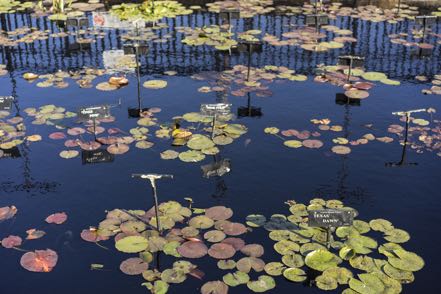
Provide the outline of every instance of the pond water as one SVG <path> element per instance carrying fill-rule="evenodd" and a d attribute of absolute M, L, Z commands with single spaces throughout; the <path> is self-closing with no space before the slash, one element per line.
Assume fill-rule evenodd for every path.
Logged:
<path fill-rule="evenodd" d="M 130 152 L 115 156 L 114 162 L 83 165 L 80 157 L 67 160 L 58 156 L 59 152 L 66 149 L 63 140 L 50 140 L 48 135 L 58 130 L 52 126 L 31 124 L 33 119 L 23 112 L 27 108 L 53 104 L 74 112 L 81 106 L 122 103 L 110 109 L 116 121 L 107 125 L 127 131 L 137 126 L 137 119 L 128 118 L 127 108 L 137 106 L 136 76 L 128 73 L 129 85 L 118 90 L 108 92 L 77 87 L 74 80 L 67 78 L 70 86 L 64 89 L 38 87 L 22 78 L 23 73 L 44 74 L 79 69 L 83 67 L 103 68 L 103 51 L 122 48 L 121 30 L 109 30 L 87 50 L 70 52 L 67 47 L 73 38 L 54 38 L 2 48 L 0 63 L 7 66 L 8 73 L 0 78 L 0 95 L 16 97 L 12 113 L 23 116 L 27 134 L 41 134 L 42 141 L 18 146 L 20 157 L 0 159 L 0 207 L 14 205 L 19 209 L 15 218 L 0 223 L 0 239 L 10 235 L 26 236 L 25 231 L 34 228 L 45 231 L 46 235 L 40 239 L 27 241 L 20 247 L 27 250 L 51 248 L 59 254 L 58 264 L 50 274 L 31 273 L 21 267 L 19 261 L 23 252 L 1 248 L 0 255 L 2 262 L 0 287 L 3 293 L 116 293 L 146 293 L 142 277 L 125 275 L 119 271 L 119 265 L 128 255 L 114 250 L 113 241 L 101 242 L 109 251 L 80 239 L 80 231 L 96 225 L 105 218 L 105 211 L 116 208 L 135 209 L 149 209 L 153 204 L 149 182 L 131 178 L 131 173 L 161 173 L 174 175 L 173 180 L 165 179 L 157 181 L 159 201 L 175 200 L 185 204 L 184 197 L 192 197 L 195 207 L 227 206 L 234 210 L 234 219 L 243 223 L 247 214 L 258 213 L 267 216 L 277 213 L 288 214 L 287 199 L 307 204 L 311 198 L 339 199 L 359 212 L 359 219 L 385 218 L 412 236 L 405 246 L 425 259 L 426 266 L 415 274 L 415 282 L 403 286 L 404 293 L 433 293 L 441 259 L 436 247 L 441 241 L 438 226 L 440 220 L 440 150 L 417 152 L 408 146 L 405 160 L 407 164 L 390 167 L 386 163 L 401 161 L 402 149 L 397 136 L 386 131 L 391 124 L 405 124 L 391 112 L 425 108 L 441 109 L 440 95 L 423 95 L 420 91 L 431 87 L 431 76 L 441 73 L 441 45 L 437 44 L 428 57 L 416 56 L 410 48 L 391 43 L 388 35 L 411 30 L 413 22 L 408 21 L 392 24 L 384 22 L 376 23 L 348 17 L 338 17 L 329 24 L 352 30 L 357 42 L 322 53 L 310 52 L 297 47 L 263 45 L 262 53 L 252 53 L 251 65 L 260 68 L 266 65 L 285 66 L 307 76 L 309 80 L 302 82 L 280 80 L 267 85 L 273 94 L 269 97 L 250 96 L 250 105 L 261 108 L 262 116 L 236 118 L 233 122 L 245 125 L 249 131 L 229 145 L 220 147 L 220 153 L 196 163 L 160 159 L 160 152 L 168 149 L 185 150 L 181 147 L 170 147 L 170 140 L 160 140 L 153 135 L 149 138 L 155 145 L 149 149 L 137 149 L 132 143 Z M 160 37 L 172 33 L 173 37 L 168 43 L 152 43 L 148 54 L 141 58 L 141 81 L 159 79 L 167 81 L 167 88 L 156 90 L 141 88 L 143 107 L 159 107 L 162 111 L 154 115 L 161 122 L 172 122 L 172 117 L 199 110 L 201 103 L 229 102 L 235 114 L 240 106 L 247 106 L 248 98 L 216 93 L 202 93 L 197 90 L 210 83 L 191 79 L 197 73 L 222 71 L 239 64 L 247 65 L 247 53 L 229 55 L 206 46 L 192 47 L 181 44 L 182 34 L 174 33 L 175 27 L 184 26 L 198 27 L 216 22 L 216 14 L 200 12 L 167 20 L 168 27 L 158 30 Z M 342 88 L 331 84 L 314 82 L 314 71 L 318 64 L 335 65 L 339 56 L 348 54 L 365 57 L 365 71 L 381 71 L 390 78 L 401 82 L 401 86 L 390 86 L 377 82 L 369 92 L 370 96 L 358 105 L 336 103 L 336 94 L 345 92 Z M 235 22 L 237 31 L 259 29 L 264 33 L 280 36 L 291 29 L 289 24 L 302 24 L 304 16 L 286 16 L 269 14 Z M 264 132 L 265 127 L 317 131 L 325 145 L 318 149 L 285 147 L 281 138 Z M 222 278 L 223 273 L 211 258 L 193 261 L 206 275 L 203 281 L 189 277 L 185 283 L 170 286 L 169 293 L 197 293 L 205 282 Z M 331 152 L 332 138 L 341 137 L 356 140 L 367 133 L 395 138 L 393 142 L 385 143 L 374 140 L 365 145 L 351 146 L 351 154 L 339 155 Z M 58 32 L 58 28 L 44 17 L 33 17 L 23 14 L 10 14 L 2 22 L 10 31 L 25 26 L 33 26 Z M 279 256 L 272 248 L 273 243 L 264 229 L 258 228 L 244 237 L 248 243 L 258 242 L 266 248 L 264 260 L 280 260 Z M 277 287 L 269 292 L 278 293 L 317 293 L 321 290 L 304 283 L 293 283 L 276 276 Z M 221 177 L 203 178 L 200 166 L 228 158 L 231 162 L 231 172 Z M 310 120 L 329 118 L 332 125 L 342 125 L 343 132 L 320 131 Z M 62 211 L 68 213 L 67 223 L 58 226 L 46 224 L 44 220 L 48 215 Z M 161 256 L 160 267 L 169 268 L 172 258 Z M 91 263 L 105 264 L 104 270 L 90 271 Z M 246 286 L 230 288 L 230 293 L 247 292 Z M 428 113 L 417 113 L 415 117 L 432 121 Z M 94 80 L 94 85 L 108 80 L 109 76 L 105 75 Z M 427 82 L 416 81 L 415 76 L 428 76 Z M 164 75 L 164 71 L 177 71 L 177 76 Z M 440 35 L 441 27 L 438 23 L 432 31 Z M 432 36 L 426 42 L 435 42 L 436 37 Z M 439 119 L 439 114 L 433 113 L 433 120 Z M 334 293 L 340 293 L 345 287 L 339 287 Z M 419 141 L 415 134 L 410 140 Z"/>

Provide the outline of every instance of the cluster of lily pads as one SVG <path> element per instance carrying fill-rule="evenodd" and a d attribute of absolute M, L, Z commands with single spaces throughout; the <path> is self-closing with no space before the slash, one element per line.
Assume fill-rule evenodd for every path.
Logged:
<path fill-rule="evenodd" d="M 436 152 L 437 156 L 441 156 L 441 121 L 433 118 L 433 114 L 437 111 L 433 108 L 427 108 L 425 116 L 431 116 L 428 119 L 415 117 L 415 114 L 409 118 L 410 124 L 408 131 L 408 139 L 407 143 L 411 149 L 420 154 L 425 151 L 430 152 Z M 400 144 L 404 144 L 405 136 L 405 128 L 401 125 L 393 124 L 388 127 L 388 132 L 392 133 L 398 136 Z M 408 118 L 404 115 L 400 120 L 405 122 Z"/>
<path fill-rule="evenodd" d="M 332 40 L 319 42 L 319 40 L 327 37 L 327 35 L 311 27 L 296 27 L 291 31 L 282 33 L 283 40 L 273 35 L 267 34 L 261 39 L 267 42 L 271 45 L 276 46 L 300 46 L 303 50 L 318 52 L 324 52 L 333 49 L 343 48 L 346 42 L 357 42 L 356 38 L 352 37 L 352 30 L 341 29 L 332 25 L 321 26 L 321 28 L 336 35 Z"/>
<path fill-rule="evenodd" d="M 21 12 L 25 11 L 34 7 L 34 3 L 30 1 L 25 2 L 10 0 L 1 0 L 0 3 L 0 14 L 9 13 Z"/>
<path fill-rule="evenodd" d="M 173 146 L 187 146 L 189 150 L 181 152 L 171 149 L 161 152 L 161 158 L 166 160 L 178 158 L 182 161 L 187 162 L 198 162 L 204 160 L 207 155 L 214 155 L 220 152 L 219 147 L 231 144 L 236 139 L 240 137 L 247 132 L 247 127 L 241 124 L 227 123 L 232 119 L 232 115 L 226 115 L 218 116 L 213 130 L 213 117 L 196 112 L 185 113 L 182 117 L 173 118 L 180 124 L 178 129 L 175 124 L 171 126 L 163 125 L 160 130 L 156 131 L 156 137 L 171 138 Z M 195 133 L 201 125 L 203 128 L 201 134 Z M 186 122 L 191 124 L 187 126 L 183 125 Z M 198 125 L 196 128 L 194 124 Z"/>
<path fill-rule="evenodd" d="M 239 11 L 241 18 L 250 18 L 256 15 L 259 15 L 269 13 L 275 10 L 273 6 L 273 0 L 235 0 L 237 1 L 228 0 L 226 1 L 218 1 L 211 3 L 207 3 L 208 11 L 215 13 L 219 13 L 225 11 Z"/>
<path fill-rule="evenodd" d="M 345 91 L 345 95 L 349 98 L 354 99 L 364 99 L 370 96 L 368 90 L 372 88 L 375 84 L 372 82 L 380 82 L 387 85 L 397 86 L 401 85 L 400 81 L 389 79 L 385 73 L 370 71 L 366 72 L 361 68 L 355 68 L 349 69 L 349 67 L 340 65 L 331 66 L 319 65 L 317 69 L 317 74 L 313 81 L 323 83 L 328 82 L 337 86 L 342 86 Z"/>
<path fill-rule="evenodd" d="M 111 8 L 110 12 L 118 17 L 122 20 L 133 20 L 142 19 L 148 22 L 155 22 L 164 18 L 173 18 L 179 15 L 185 15 L 190 14 L 194 11 L 192 9 L 188 9 L 180 3 L 176 1 L 162 0 L 160 1 L 145 1 L 141 4 L 127 3 L 123 3 L 119 5 L 115 5 Z"/>
<path fill-rule="evenodd" d="M 247 66 L 241 65 L 235 65 L 231 69 L 220 72 L 207 72 L 193 75 L 192 78 L 196 80 L 203 81 L 208 80 L 210 86 L 204 86 L 199 88 L 198 91 L 203 93 L 216 92 L 230 92 L 232 96 L 242 97 L 247 95 L 247 93 L 254 93 L 259 97 L 268 97 L 272 95 L 272 91 L 267 86 L 275 80 L 285 80 L 302 82 L 307 80 L 307 76 L 300 74 L 295 74 L 295 71 L 284 66 L 267 65 L 261 68 L 250 67 L 249 72 Z"/>
<path fill-rule="evenodd" d="M 216 260 L 218 268 L 228 271 L 220 280 L 205 282 L 201 289 L 201 293 L 228 293 L 229 287 L 238 287 L 245 284 L 250 291 L 263 292 L 276 288 L 276 277 L 281 276 L 292 282 L 302 282 L 307 281 L 323 290 L 333 290 L 339 287 L 348 287 L 342 293 L 401 293 L 403 284 L 411 283 L 415 280 L 414 273 L 424 267 L 424 260 L 415 253 L 405 250 L 402 244 L 409 240 L 410 236 L 406 231 L 394 227 L 392 223 L 384 219 L 374 219 L 368 222 L 355 219 L 351 225 L 332 228 L 329 240 L 327 231 L 323 228 L 308 226 L 308 217 L 311 212 L 320 209 L 336 209 L 350 212 L 354 218 L 358 215 L 356 210 L 346 206 L 339 200 L 312 199 L 308 205 L 289 200 L 289 215 L 275 214 L 268 218 L 259 214 L 251 214 L 246 217 L 246 225 L 232 220 L 233 209 L 222 206 L 215 206 L 207 209 L 193 208 L 191 198 L 186 198 L 190 203 L 190 207 L 185 207 L 175 201 L 162 202 L 158 207 L 159 229 L 154 206 L 149 211 L 117 209 L 107 212 L 106 218 L 97 226 L 81 231 L 81 238 L 86 241 L 95 243 L 102 247 L 102 242 L 113 239 L 115 247 L 118 251 L 133 255 L 120 263 L 120 270 L 125 274 L 142 276 L 145 281 L 142 285 L 146 287 L 153 293 L 166 293 L 171 285 L 185 282 L 190 276 L 202 280 L 205 275 L 202 269 L 190 261 L 208 256 Z M 280 261 L 265 262 L 262 258 L 267 249 L 260 244 L 246 244 L 244 238 L 253 230 L 261 227 L 269 231 L 269 238 L 276 242 L 273 247 L 276 252 L 282 256 Z M 167 265 L 159 263 L 159 257 L 163 254 L 169 257 Z"/>
<path fill-rule="evenodd" d="M 6 152 L 24 143 L 29 144 L 32 142 L 36 142 L 41 140 L 41 136 L 37 134 L 30 135 L 26 135 L 26 128 L 23 122 L 23 117 L 17 116 L 11 117 L 11 113 L 8 111 L 0 111 L 0 158 L 4 156 Z"/>
<path fill-rule="evenodd" d="M 199 46 L 203 45 L 212 46 L 219 50 L 229 50 L 233 47 L 237 46 L 238 42 L 232 38 L 234 34 L 228 31 L 223 30 L 220 26 L 213 25 L 205 27 L 199 28 L 194 28 L 186 27 L 176 28 L 176 31 L 184 33 L 186 37 L 182 39 L 182 43 L 192 46 Z"/>
<path fill-rule="evenodd" d="M 24 26 L 14 30 L 8 31 L 4 34 L 0 35 L 0 45 L 10 47 L 14 47 L 24 43 L 26 44 L 33 43 L 36 41 L 44 41 L 50 39 L 72 37 L 76 37 L 76 42 L 83 44 L 89 43 L 88 44 L 96 42 L 96 39 L 102 39 L 106 34 L 98 29 L 94 28 L 81 29 L 77 32 L 69 31 L 52 32 L 46 31 L 42 31 Z"/>
<path fill-rule="evenodd" d="M 316 138 L 323 136 L 323 133 L 328 131 L 337 133 L 343 131 L 343 127 L 339 125 L 331 125 L 331 120 L 325 118 L 323 119 L 312 119 L 311 122 L 319 129 L 313 131 L 305 130 L 287 129 L 282 131 L 276 127 L 268 127 L 264 129 L 264 133 L 276 136 L 283 140 L 283 143 L 286 147 L 295 149 L 303 147 L 313 149 L 318 149 L 324 146 L 324 142 Z M 350 140 L 345 137 L 335 137 L 331 139 L 332 143 L 335 144 L 330 150 L 334 153 L 343 155 L 351 153 L 352 149 L 348 146 L 353 146 L 364 145 L 374 140 L 385 143 L 390 143 L 394 141 L 394 139 L 387 136 L 377 137 L 371 133 L 367 133 L 357 139 Z M 295 140 L 290 138 L 295 137 Z"/>
<path fill-rule="evenodd" d="M 274 214 L 268 219 L 262 215 L 248 215 L 247 224 L 253 227 L 262 227 L 269 231 L 269 238 L 275 241 L 274 250 L 282 256 L 281 262 L 272 262 L 267 264 L 264 269 L 270 276 L 282 276 L 293 282 L 302 282 L 306 281 L 322 290 L 333 290 L 341 287 L 348 287 L 341 292 L 346 294 L 388 293 L 401 293 L 403 284 L 407 284 L 413 282 L 415 278 L 414 273 L 424 268 L 424 260 L 415 253 L 406 250 L 402 244 L 410 240 L 410 235 L 404 230 L 395 227 L 390 221 L 383 219 L 373 219 L 369 221 L 354 219 L 352 225 L 330 228 L 331 234 L 329 240 L 327 229 L 318 227 L 312 227 L 308 225 L 308 218 L 311 212 L 322 209 L 335 209 L 352 212 L 354 218 L 359 215 L 353 208 L 345 206 L 340 200 L 326 200 L 314 197 L 307 205 L 288 200 L 289 214 Z"/>
<path fill-rule="evenodd" d="M 431 82 L 432 85 L 430 89 L 423 89 L 422 92 L 424 94 L 432 94 L 441 95 L 441 74 L 437 74 L 439 75 L 434 75 L 434 76 Z M 424 81 L 424 82 L 428 80 L 428 78 L 421 75 L 420 80 Z"/>
<path fill-rule="evenodd" d="M 274 288 L 275 284 L 273 277 L 265 275 L 259 276 L 257 280 L 251 281 L 249 274 L 251 270 L 261 272 L 265 264 L 260 258 L 264 252 L 263 246 L 259 244 L 246 244 L 240 236 L 248 233 L 248 229 L 244 224 L 230 220 L 233 215 L 233 210 L 223 206 L 216 206 L 205 209 L 191 207 L 191 199 L 186 198 L 190 203 L 190 207 L 185 207 L 175 201 L 162 202 L 158 207 L 159 231 L 154 206 L 149 211 L 116 209 L 108 212 L 105 219 L 96 227 L 91 227 L 82 231 L 81 236 L 85 241 L 99 243 L 113 238 L 117 250 L 121 252 L 135 255 L 123 261 L 120 266 L 121 271 L 129 275 L 141 275 L 146 280 L 142 285 L 147 287 L 153 293 L 166 293 L 170 285 L 182 283 L 190 276 L 203 280 L 204 272 L 190 261 L 208 256 L 217 261 L 218 267 L 225 270 L 238 268 L 236 272 L 227 274 L 223 277 L 223 281 L 211 281 L 204 284 L 201 289 L 201 293 L 227 293 L 229 286 L 234 287 L 240 284 L 247 284 L 249 289 L 256 292 L 261 292 Z M 157 257 L 161 254 L 165 254 L 174 260 L 171 266 L 154 265 L 154 261 L 159 262 Z M 239 255 L 243 256 L 236 262 L 232 258 Z"/>
<path fill-rule="evenodd" d="M 21 266 L 25 269 L 32 272 L 50 272 L 56 265 L 58 261 L 58 253 L 50 249 L 29 251 L 22 248 L 20 246 L 24 245 L 29 241 L 39 239 L 46 235 L 45 231 L 32 228 L 26 231 L 27 236 L 24 241 L 21 236 L 14 235 L 10 235 L 1 239 L 0 244 L 4 249 L 13 249 L 24 252 L 20 260 Z M 45 222 L 48 224 L 52 224 L 61 225 L 69 218 L 65 212 L 57 212 L 46 217 Z M 14 206 L 7 206 L 3 207 L 0 207 L 0 222 L 14 218 L 18 211 L 18 209 Z"/>
<path fill-rule="evenodd" d="M 414 28 L 408 33 L 403 32 L 396 34 L 392 34 L 388 35 L 391 43 L 401 45 L 407 47 L 418 47 L 418 48 L 431 50 L 435 48 L 435 44 L 428 43 L 427 38 L 433 37 L 435 42 L 438 44 L 441 44 L 441 34 L 436 34 L 438 33 L 433 32 L 431 28 Z"/>
<path fill-rule="evenodd" d="M 93 88 L 93 80 L 106 74 L 106 70 L 102 69 L 88 68 L 83 68 L 83 69 L 71 71 L 58 71 L 54 73 L 44 74 L 39 75 L 31 72 L 23 74 L 24 79 L 31 83 L 37 81 L 36 86 L 42 88 L 54 87 L 55 88 L 61 89 L 69 87 L 69 82 L 65 79 L 72 79 L 81 88 Z M 110 91 L 119 89 L 129 83 L 128 79 L 123 76 L 111 76 L 107 82 L 101 82 L 96 85 L 96 89 L 103 91 Z M 135 67 L 135 63 L 130 56 L 122 56 L 117 62 L 116 66 L 125 67 Z"/>

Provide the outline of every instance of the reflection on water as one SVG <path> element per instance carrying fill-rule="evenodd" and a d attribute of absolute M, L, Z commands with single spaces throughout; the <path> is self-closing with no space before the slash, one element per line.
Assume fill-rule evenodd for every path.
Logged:
<path fill-rule="evenodd" d="M 347 44 L 344 48 L 322 53 L 312 53 L 293 46 L 274 47 L 266 44 L 262 53 L 253 53 L 252 64 L 257 67 L 269 64 L 287 66 L 301 73 L 311 73 L 318 64 L 335 64 L 339 55 L 350 54 L 366 56 L 366 69 L 385 72 L 391 78 L 408 78 L 422 74 L 430 75 L 439 72 L 441 67 L 440 44 L 435 47 L 431 56 L 422 58 L 416 54 L 414 49 L 390 43 L 388 35 L 400 32 L 411 32 L 414 23 L 407 21 L 394 24 L 382 22 L 375 23 L 347 17 L 339 17 L 335 20 L 331 20 L 329 24 L 352 30 L 359 43 Z M 167 20 L 168 27 L 157 31 L 160 37 L 170 35 L 174 38 L 164 43 L 151 43 L 148 55 L 142 57 L 142 74 L 161 73 L 168 70 L 176 70 L 182 75 L 188 75 L 202 71 L 219 71 L 225 69 L 226 65 L 247 64 L 247 54 L 239 53 L 231 56 L 203 46 L 194 47 L 186 46 L 181 43 L 183 35 L 175 32 L 175 28 L 181 26 L 198 27 L 218 23 L 217 14 L 199 12 L 195 14 Z M 22 43 L 16 47 L 2 47 L 0 62 L 8 65 L 9 70 L 35 71 L 39 73 L 43 73 L 80 68 L 85 66 L 103 67 L 102 55 L 104 51 L 122 47 L 121 37 L 123 33 L 119 30 L 106 31 L 104 38 L 97 38 L 95 43 L 90 44 L 90 49 L 70 52 L 69 47 L 74 41 L 74 37 L 50 38 L 29 43 Z M 304 24 L 304 16 L 259 15 L 251 19 L 233 20 L 236 32 L 260 27 L 262 35 L 269 34 L 279 36 L 292 29 L 292 25 Z M 31 18 L 23 14 L 2 14 L 2 27 L 11 31 L 24 26 L 35 27 L 39 30 L 52 29 L 55 33 L 64 31 L 45 18 Z M 441 25 L 439 24 L 432 29 L 435 34 L 441 33 Z M 432 35 L 427 38 L 426 43 L 435 43 L 435 37 Z"/>

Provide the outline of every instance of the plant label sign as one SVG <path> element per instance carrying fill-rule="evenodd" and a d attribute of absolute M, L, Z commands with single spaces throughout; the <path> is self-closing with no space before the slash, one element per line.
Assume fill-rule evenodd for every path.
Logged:
<path fill-rule="evenodd" d="M 10 96 L 0 96 L 0 110 L 8 111 L 11 110 L 12 107 L 12 103 L 14 99 L 14 97 Z"/>
<path fill-rule="evenodd" d="M 319 210 L 315 210 L 309 211 L 308 216 L 308 225 L 311 227 L 319 227 L 328 228 L 333 227 L 348 226 L 352 225 L 353 221 L 354 214 L 352 211 L 335 209 L 321 209 Z"/>
<path fill-rule="evenodd" d="M 231 111 L 231 104 L 221 103 L 218 103 L 214 104 L 201 104 L 201 106 L 200 110 L 201 114 L 209 116 L 220 115 L 226 115 L 230 113 Z"/>
<path fill-rule="evenodd" d="M 99 149 L 97 150 L 83 150 L 82 153 L 82 163 L 85 164 L 103 163 L 108 162 L 113 162 L 114 160 L 114 156 L 104 149 Z"/>
<path fill-rule="evenodd" d="M 98 105 L 100 106 L 95 106 L 80 108 L 78 111 L 78 117 L 79 121 L 84 121 L 101 119 L 110 117 L 111 116 L 110 111 L 110 106 L 108 105 Z"/>
<path fill-rule="evenodd" d="M 364 57 L 354 56 L 346 55 L 348 56 L 339 56 L 338 59 L 338 64 L 343 66 L 362 67 L 363 67 L 364 63 Z"/>

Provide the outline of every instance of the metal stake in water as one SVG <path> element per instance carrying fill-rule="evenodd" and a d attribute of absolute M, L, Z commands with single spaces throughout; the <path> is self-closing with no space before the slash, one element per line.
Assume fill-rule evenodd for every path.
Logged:
<path fill-rule="evenodd" d="M 158 201 L 156 184 L 156 180 L 163 178 L 169 178 L 173 179 L 173 175 L 165 174 L 132 174 L 132 178 L 136 178 L 147 179 L 149 180 L 152 188 L 154 201 L 157 231 L 161 234 L 162 230 L 160 226 L 159 214 L 158 205 L 159 207 Z"/>

